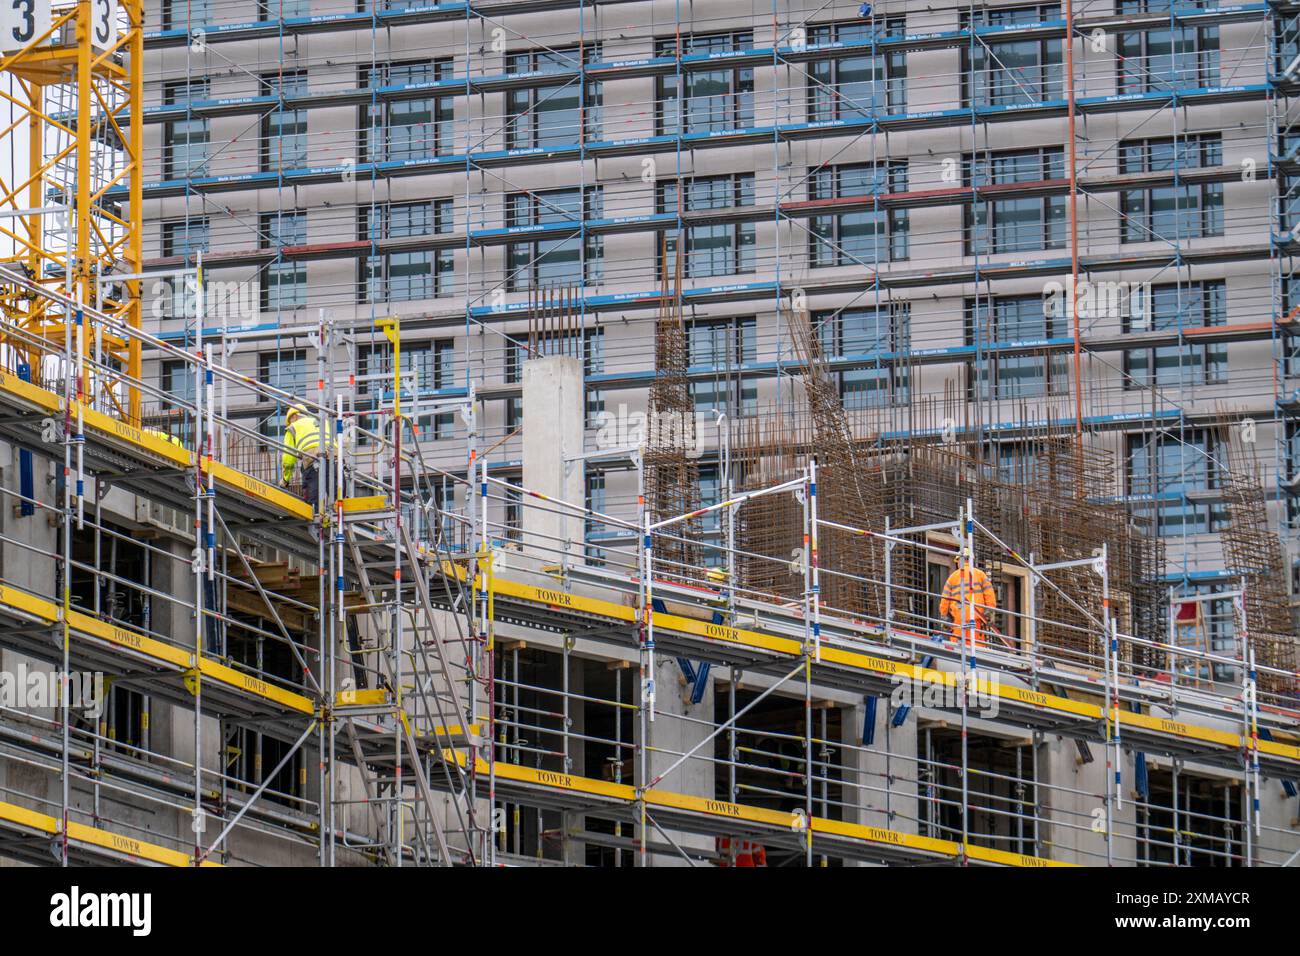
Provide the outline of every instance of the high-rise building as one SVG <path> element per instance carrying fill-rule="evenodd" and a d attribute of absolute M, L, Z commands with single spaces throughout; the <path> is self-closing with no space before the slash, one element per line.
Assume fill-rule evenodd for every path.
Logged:
<path fill-rule="evenodd" d="M 245 707 L 232 683 L 194 705 L 170 688 L 150 737 L 148 690 L 125 680 L 110 708 L 131 821 L 189 853 L 185 799 L 212 815 L 209 842 L 247 804 L 256 808 L 217 853 L 228 861 L 481 856 L 588 863 L 671 862 L 726 859 L 746 839 L 797 860 L 999 862 L 1279 864 L 1296 850 L 1294 789 L 1281 789 L 1299 722 L 1291 597 L 1300 514 L 1300 389 L 1294 293 L 1300 13 L 1285 4 L 1185 6 L 1154 0 L 933 5 L 914 0 L 788 3 L 525 0 L 476 4 L 380 0 L 159 0 L 143 21 L 142 182 L 104 179 L 102 197 L 140 230 L 143 407 L 123 420 L 228 467 L 210 501 L 100 457 L 95 524 L 43 549 L 75 548 L 72 583 L 17 569 L 0 541 L 0 582 L 54 598 L 62 587 L 109 622 L 204 653 L 273 694 Z M 919 686 L 967 668 L 939 606 L 954 551 L 989 567 L 1001 617 L 991 666 L 1014 692 L 964 701 L 893 695 L 879 667 L 846 659 L 782 676 L 812 652 L 813 605 L 830 641 L 880 652 Z M 282 444 L 298 402 L 344 443 L 348 509 L 314 516 Z M 133 786 L 182 753 L 189 724 L 213 783 L 165 793 L 157 821 L 142 822 Z M 397 795 L 417 806 L 413 836 L 363 800 L 390 793 L 403 750 L 438 753 Z M 722 506 L 649 537 L 646 513 L 660 522 L 786 481 L 803 504 Z M 352 707 L 371 706 L 331 740 L 302 724 L 298 697 Z M 811 458 L 822 462 L 827 515 L 890 544 L 840 543 L 812 509 Z M 427 697 L 403 740 L 382 690 L 407 678 Z M 646 600 L 667 634 L 657 660 L 637 626 Z M 1260 704 L 1271 714 L 1263 774 L 1248 726 Z M 27 511 L 65 491 L 7 480 Z M 815 587 L 807 552 L 822 532 L 829 578 Z M 1242 706 L 1256 634 L 1262 701 Z M 177 563 L 204 543 L 220 575 Z M 392 551 L 424 585 L 392 586 Z M 452 811 L 434 812 L 429 787 L 455 792 Z M 836 499 L 853 472 L 876 490 Z M 85 809 L 84 780 L 58 801 Z M 664 412 L 688 418 L 664 441 Z M 647 775 L 672 793 L 655 803 Z"/>

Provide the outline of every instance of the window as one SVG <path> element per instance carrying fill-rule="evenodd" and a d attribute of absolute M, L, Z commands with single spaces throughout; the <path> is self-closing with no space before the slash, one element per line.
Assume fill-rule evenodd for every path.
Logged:
<path fill-rule="evenodd" d="M 999 442 L 993 450 L 999 481 L 1021 485 L 1031 485 L 1045 481 L 1048 475 L 1039 473 L 1042 448 L 1038 442 L 1032 441 Z"/>
<path fill-rule="evenodd" d="M 977 200 L 965 210 L 966 228 L 966 251 L 968 255 L 1011 253 L 1060 248 L 1064 245 L 1066 214 L 1065 196 L 1057 196 Z M 975 187 L 1035 182 L 1064 178 L 1064 160 L 1062 147 L 1047 147 L 1036 149 L 977 155 L 968 161 L 967 184 Z"/>
<path fill-rule="evenodd" d="M 207 252 L 209 245 L 209 219 L 205 216 L 198 216 L 180 220 L 162 223 L 161 250 L 163 257 L 183 257 L 188 260 L 200 251 Z"/>
<path fill-rule="evenodd" d="M 1186 429 L 1182 433 L 1138 434 L 1127 436 L 1127 475 L 1129 496 L 1150 498 L 1158 513 L 1158 527 L 1160 535 L 1201 534 L 1219 530 L 1225 518 L 1222 506 L 1193 501 L 1188 496 L 1193 493 L 1213 490 L 1219 486 L 1219 450 L 1217 440 L 1208 429 Z"/>
<path fill-rule="evenodd" d="M 1219 29 L 1217 25 L 1203 26 L 1181 23 L 1139 31 L 1124 31 L 1117 34 L 1117 54 L 1118 84 L 1120 93 L 1138 93 L 1213 86 L 1219 86 Z M 1120 15 L 1144 13 L 1157 5 L 1147 0 L 1117 0 L 1117 11 Z M 1164 5 L 1159 12 L 1169 9 Z"/>
<path fill-rule="evenodd" d="M 306 71 L 264 74 L 261 82 L 268 93 L 282 98 L 280 106 L 263 117 L 261 125 L 261 167 L 263 171 L 281 171 L 305 166 L 307 158 L 307 137 L 308 129 L 307 110 L 303 108 L 284 108 L 283 99 L 308 93 Z"/>
<path fill-rule="evenodd" d="M 741 366 L 755 361 L 757 349 L 755 320 L 750 317 L 691 321 L 687 327 L 687 361 L 691 372 L 707 371 L 708 377 L 690 382 L 692 400 L 696 413 L 712 418 L 715 412 L 721 411 L 733 416 L 753 414 L 757 408 L 757 386 L 754 378 L 746 378 L 741 371 Z"/>
<path fill-rule="evenodd" d="M 1185 284 L 1159 285 L 1135 290 L 1132 307 L 1123 324 L 1124 334 L 1212 327 L 1226 322 L 1226 289 L 1223 281 L 1204 281 Z M 1150 348 L 1127 350 L 1124 357 L 1125 385 L 1130 388 L 1200 385 L 1227 381 L 1227 354 L 1224 345 L 1203 345 L 1180 343 Z"/>
<path fill-rule="evenodd" d="M 711 277 L 754 271 L 755 224 L 751 222 L 732 223 L 716 222 L 697 225 L 686 225 L 682 273 L 687 278 Z M 657 186 L 657 211 L 661 213 L 679 213 L 683 215 L 704 210 L 754 206 L 754 177 L 752 173 L 695 178 L 685 180 L 680 189 L 677 182 L 660 182 Z M 670 232 L 664 234 L 658 256 L 660 276 L 674 274 L 678 235 Z"/>
<path fill-rule="evenodd" d="M 244 793 L 250 793 L 265 779 L 268 785 L 262 799 L 297 808 L 301 808 L 306 789 L 305 755 L 301 750 L 290 756 L 290 743 L 248 727 L 230 726 L 225 741 L 228 746 L 226 764 L 232 780 L 244 782 Z M 235 625 L 228 630 L 230 658 L 242 672 L 289 686 L 300 686 L 304 676 L 289 645 L 285 642 L 261 640 L 256 634 L 262 621 L 252 619 L 242 622 L 252 627 Z M 304 642 L 308 639 L 305 633 L 293 631 L 294 641 Z M 283 760 L 285 765 L 272 777 L 270 772 L 280 765 Z M 230 616 L 238 620 L 240 615 L 232 610 Z"/>
<path fill-rule="evenodd" d="M 807 67 L 807 96 L 809 122 L 863 118 L 892 109 L 903 110 L 906 104 L 906 54 L 901 52 L 878 54 L 871 50 L 861 50 L 853 55 L 810 62 Z M 904 36 L 904 17 L 889 18 L 882 27 L 863 22 L 814 25 L 808 29 L 807 42 L 809 46 L 836 43 L 872 43 L 879 38 Z"/>
<path fill-rule="evenodd" d="M 372 242 L 372 252 L 360 266 L 360 294 L 366 302 L 375 303 L 419 300 L 446 294 L 454 271 L 454 252 L 450 249 L 433 250 L 417 248 L 429 235 L 447 232 L 452 228 L 453 205 L 450 198 L 425 202 L 403 203 L 359 208 L 359 238 Z"/>
<path fill-rule="evenodd" d="M 506 58 L 506 72 L 511 75 L 559 73 L 555 79 L 524 88 L 508 90 L 506 94 L 506 149 L 517 149 L 561 146 L 599 137 L 602 87 L 598 81 L 587 81 L 584 86 L 581 76 L 567 75 L 579 70 L 582 55 L 588 64 L 600 59 L 599 44 L 585 44 L 581 49 L 577 46 L 509 54 Z"/>
<path fill-rule="evenodd" d="M 276 258 L 266 267 L 264 280 L 261 287 L 261 311 L 275 311 L 299 308 L 306 304 L 307 284 L 306 262 L 284 259 L 284 247 L 303 246 L 306 242 L 306 212 L 269 212 L 261 216 L 261 229 L 267 246 L 276 252 Z"/>
<path fill-rule="evenodd" d="M 535 357 L 555 355 L 583 356 L 585 378 L 604 372 L 604 327 L 596 327 L 583 330 L 581 343 L 573 333 L 549 335 L 535 344 Z M 528 342 L 507 337 L 504 377 L 507 384 L 518 384 L 522 382 L 522 364 L 528 357 Z M 604 410 L 604 395 L 602 391 L 588 388 L 586 392 L 585 411 L 585 427 L 594 427 L 594 421 Z M 512 431 L 523 423 L 523 406 L 521 398 L 506 399 L 506 428 Z"/>
<path fill-rule="evenodd" d="M 522 503 L 521 492 L 518 487 L 512 485 L 505 488 L 504 516 L 505 534 L 506 539 L 512 541 L 521 541 L 523 536 L 522 531 Z"/>
<path fill-rule="evenodd" d="M 1223 235 L 1223 183 L 1192 183 L 1121 192 L 1122 242 L 1144 242 Z M 1203 133 L 1175 140 L 1171 138 L 1124 141 L 1119 144 L 1119 170 L 1120 174 L 1178 170 L 1222 165 L 1221 134 Z"/>
<path fill-rule="evenodd" d="M 188 115 L 183 119 L 167 121 L 164 128 L 163 164 L 165 177 L 171 179 L 184 178 L 204 173 L 210 157 L 210 136 L 208 119 Z M 207 78 L 191 78 L 186 80 L 170 82 L 164 86 L 164 105 L 184 105 L 209 98 L 209 87 Z"/>
<path fill-rule="evenodd" d="M 1278 213 L 1278 227 L 1281 233 L 1294 235 L 1300 220 L 1300 175 L 1287 171 L 1287 166 L 1298 158 L 1297 148 L 1300 144 L 1300 138 L 1290 144 L 1289 151 L 1281 154 L 1286 157 L 1286 162 L 1277 163 L 1278 189 L 1277 207 Z M 1287 241 L 1291 241 L 1291 237 L 1287 235 Z"/>
<path fill-rule="evenodd" d="M 124 687 L 108 687 L 111 705 L 109 720 L 109 746 L 122 752 L 137 753 L 144 747 L 144 734 L 148 724 L 148 711 L 143 693 Z"/>
<path fill-rule="evenodd" d="M 161 363 L 160 385 L 165 395 L 162 403 L 165 408 L 171 409 L 176 408 L 183 404 L 192 406 L 195 400 L 195 378 L 194 367 L 186 360 L 166 360 Z"/>
<path fill-rule="evenodd" d="M 359 82 L 362 86 L 372 91 L 372 100 L 360 108 L 360 155 L 363 162 L 403 161 L 429 159 L 453 147 L 454 98 L 450 96 L 415 96 L 393 89 L 437 81 L 451 76 L 452 60 L 446 59 L 386 64 L 360 70 Z"/>
<path fill-rule="evenodd" d="M 1222 657 L 1243 659 L 1242 649 L 1238 631 L 1239 620 L 1237 606 L 1231 597 L 1208 600 L 1180 602 L 1179 598 L 1211 595 L 1240 586 L 1240 578 L 1222 582 L 1182 583 L 1171 601 L 1181 607 L 1182 615 L 1176 621 L 1173 637 L 1174 645 L 1201 651 L 1207 650 Z M 1200 661 L 1193 657 L 1181 656 L 1176 660 L 1179 677 L 1239 683 L 1242 676 L 1236 665 L 1218 661 Z"/>
<path fill-rule="evenodd" d="M 604 328 L 598 327 L 586 330 L 584 337 L 584 376 L 588 379 L 593 375 L 605 372 L 604 359 Z M 589 428 L 594 427 L 605 410 L 605 398 L 603 390 L 587 388 L 585 406 L 585 426 Z"/>
<path fill-rule="evenodd" d="M 162 0 L 162 29 L 180 29 L 193 28 L 209 24 L 213 18 L 213 8 L 214 0 Z"/>
<path fill-rule="evenodd" d="M 510 243 L 507 248 L 507 288 L 513 291 L 550 286 L 595 284 L 601 281 L 603 241 L 599 235 L 587 235 L 585 245 L 580 234 L 582 220 L 602 217 L 602 193 L 599 187 L 588 187 L 585 192 L 578 188 L 510 194 L 506 196 L 506 225 L 511 228 L 553 225 L 565 226 L 560 235 Z"/>
<path fill-rule="evenodd" d="M 908 368 L 896 364 L 891 356 L 906 351 L 909 332 L 910 309 L 908 303 L 886 303 L 876 307 L 850 308 L 814 314 L 814 322 L 824 357 L 832 363 L 848 360 L 863 367 L 847 368 L 833 373 L 838 381 L 840 396 L 845 409 L 876 408 L 907 403 L 908 394 Z"/>
<path fill-rule="evenodd" d="M 187 264 L 195 261 L 199 251 L 206 253 L 209 246 L 209 220 L 205 217 L 192 217 L 188 219 L 162 223 L 161 248 L 163 257 L 182 257 Z M 154 284 L 152 289 L 170 297 L 170 318 L 195 318 L 197 314 L 197 294 L 196 279 L 189 275 L 176 275 L 168 281 Z"/>
<path fill-rule="evenodd" d="M 403 344 L 401 349 L 402 401 L 413 404 L 419 435 L 409 432 L 404 437 L 434 440 L 452 438 L 455 422 L 455 413 L 419 414 L 420 407 L 430 399 L 436 391 L 455 387 L 455 361 L 454 340 L 446 339 Z M 392 401 L 392 348 L 385 343 L 378 345 L 364 345 L 358 351 L 358 394 L 367 404 L 376 405 Z M 375 416 L 362 416 L 361 428 L 376 433 L 381 425 Z"/>
<path fill-rule="evenodd" d="M 965 107 L 1024 105 L 1062 98 L 1062 39 L 1053 38 L 998 41 L 977 40 L 974 45 L 962 44 L 962 99 Z M 1022 7 L 986 9 L 960 15 L 963 29 L 1029 24 L 1060 18 L 1060 8 L 1055 4 Z"/>
<path fill-rule="evenodd" d="M 1057 331 L 1053 318 L 1048 315 L 1041 295 L 969 299 L 965 303 L 965 340 L 967 345 L 989 348 L 1017 343 L 1017 354 L 1001 354 L 997 351 L 968 367 L 968 381 L 974 396 L 981 400 L 1023 399 L 1062 393 L 1067 384 L 1067 358 L 1065 354 L 1024 354 L 1018 350 L 1026 344 L 1052 338 Z"/>
<path fill-rule="evenodd" d="M 1300 523 L 1300 421 L 1292 418 L 1285 421 L 1285 445 L 1284 449 L 1286 473 L 1281 477 L 1285 498 L 1287 520 L 1293 528 Z"/>
<path fill-rule="evenodd" d="M 712 507 L 724 499 L 719 465 L 715 463 L 699 464 L 697 471 L 699 484 L 699 504 L 701 508 Z M 717 542 L 724 527 L 722 510 L 716 510 L 700 516 L 700 532 Z M 716 548 L 705 548 L 702 555 L 705 565 L 717 566 L 726 564 L 725 554 Z"/>
<path fill-rule="evenodd" d="M 1249 811 L 1242 815 L 1247 798 L 1239 780 L 1201 776 L 1181 767 L 1176 777 L 1170 770 L 1152 767 L 1147 773 L 1147 793 L 1140 796 L 1144 809 L 1134 831 L 1139 855 L 1137 865 L 1159 866 L 1216 867 L 1239 865 L 1250 853 L 1244 845 L 1244 826 L 1231 822 L 1249 818 Z M 1224 676 L 1215 679 L 1239 682 L 1239 678 Z M 1213 649 L 1217 652 L 1216 635 L 1211 633 Z M 1179 837 L 1176 841 L 1171 837 L 1176 831 Z"/>
<path fill-rule="evenodd" d="M 311 0 L 258 0 L 259 19 L 266 20 L 285 19 L 309 16 Z"/>
<path fill-rule="evenodd" d="M 680 81 L 684 89 L 684 97 L 678 89 L 678 74 L 656 78 L 657 134 L 714 132 L 752 126 L 754 121 L 754 73 L 751 67 L 687 67 L 683 64 Z M 681 55 L 731 52 L 753 49 L 753 36 L 751 31 L 736 31 L 714 35 L 688 35 L 681 38 Z M 675 37 L 656 42 L 656 57 L 677 57 L 679 44 Z"/>
<path fill-rule="evenodd" d="M 872 203 L 869 207 L 855 211 L 812 217 L 810 221 L 810 260 L 813 267 L 839 266 L 902 260 L 908 257 L 908 214 L 906 209 L 884 210 Z M 809 199 L 814 200 L 849 200 L 907 191 L 907 161 L 888 161 L 883 163 L 820 168 L 809 176 Z"/>
<path fill-rule="evenodd" d="M 1300 316 L 1300 275 L 1285 276 L 1282 281 L 1282 315 L 1277 318 L 1290 317 L 1291 321 L 1280 324 L 1283 375 L 1289 379 L 1300 375 L 1300 333 L 1293 330 L 1294 321 Z"/>
<path fill-rule="evenodd" d="M 586 507 L 591 511 L 606 513 L 606 485 L 605 474 L 601 472 L 588 471 L 585 478 L 585 487 Z M 584 532 L 587 542 L 617 530 L 588 515 L 586 519 Z M 594 566 L 604 566 L 606 557 L 605 549 L 588 544 L 585 549 L 585 556 L 588 564 Z"/>
<path fill-rule="evenodd" d="M 262 384 L 271 386 L 299 397 L 305 396 L 307 387 L 307 373 L 306 350 L 282 350 L 259 355 L 259 380 Z M 260 430 L 263 435 L 280 439 L 284 431 L 284 415 L 287 409 L 283 403 L 277 403 L 276 407 L 261 423 Z"/>
<path fill-rule="evenodd" d="M 1273 74 L 1283 74 L 1300 53 L 1300 14 L 1279 11 L 1275 13 L 1273 34 L 1274 39 Z"/>

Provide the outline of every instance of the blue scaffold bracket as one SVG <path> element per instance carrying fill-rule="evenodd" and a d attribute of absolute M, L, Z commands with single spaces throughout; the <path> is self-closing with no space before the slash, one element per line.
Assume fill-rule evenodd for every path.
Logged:
<path fill-rule="evenodd" d="M 697 705 L 701 703 L 708 685 L 708 680 L 711 669 L 711 664 L 707 662 L 701 662 L 696 673 L 695 679 L 692 684 L 692 688 L 690 700 L 693 705 Z"/>
<path fill-rule="evenodd" d="M 1295 780 L 1290 778 L 1282 778 L 1280 782 L 1284 792 L 1288 798 L 1294 798 L 1300 795 L 1300 791 Z M 1259 736 L 1261 740 L 1272 742 L 1275 739 L 1267 727 L 1259 727 Z"/>
<path fill-rule="evenodd" d="M 708 680 L 711 670 L 711 663 L 701 661 L 697 668 L 689 659 L 677 656 L 676 661 L 687 683 L 691 685 L 690 699 L 692 704 L 697 705 L 701 703 L 708 685 Z"/>

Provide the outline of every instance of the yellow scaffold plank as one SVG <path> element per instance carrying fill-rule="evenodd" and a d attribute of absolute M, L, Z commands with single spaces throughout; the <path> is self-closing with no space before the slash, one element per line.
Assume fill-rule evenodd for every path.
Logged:
<path fill-rule="evenodd" d="M 1259 752 L 1300 762 L 1300 747 L 1275 741 L 1267 741 L 1260 739 L 1259 744 Z"/>
<path fill-rule="evenodd" d="M 388 691 L 384 688 L 349 690 L 337 692 L 335 698 L 335 707 L 359 706 L 370 707 L 382 705 L 389 702 L 391 698 Z"/>
<path fill-rule="evenodd" d="M 183 469 L 194 468 L 194 452 L 169 440 L 165 435 L 124 423 L 84 403 L 75 402 L 73 415 L 79 414 L 85 427 L 108 438 L 118 444 L 131 446 Z M 202 470 L 205 475 L 210 471 L 215 480 L 224 486 L 264 502 L 293 517 L 308 521 L 315 517 L 311 507 L 303 500 L 283 490 L 221 463 L 203 461 Z M 23 403 L 54 414 L 62 414 L 63 399 L 53 392 L 22 380 L 12 373 L 0 372 L 0 392 L 8 393 Z"/>
<path fill-rule="evenodd" d="M 420 740 L 432 739 L 436 740 L 445 739 L 455 739 L 459 738 L 466 739 L 470 737 L 481 738 L 483 729 L 480 723 L 471 723 L 467 735 L 464 726 L 459 724 L 447 725 L 435 725 L 429 735 L 419 734 Z"/>
<path fill-rule="evenodd" d="M 493 576 L 495 595 L 628 623 L 636 621 L 636 610 L 629 606 L 560 590 L 519 583 Z M 795 658 L 802 653 L 801 641 L 655 611 L 655 627 Z M 900 675 L 907 680 L 934 685 L 954 686 L 957 674 L 836 647 L 822 646 L 822 661 L 881 675 Z M 984 678 L 979 681 L 980 692 L 1052 713 L 1088 721 L 1102 720 L 1106 709 L 1096 704 L 1014 686 Z M 1239 733 L 1123 710 L 1119 711 L 1121 726 L 1152 731 L 1162 735 L 1240 750 L 1246 743 Z M 1259 752 L 1300 762 L 1300 746 L 1260 740 Z M 467 573 L 462 565 L 443 561 L 444 570 L 464 579 Z"/>
<path fill-rule="evenodd" d="M 755 823 L 789 829 L 792 819 L 791 813 L 696 796 L 661 790 L 655 788 L 646 792 L 646 801 L 648 805 Z"/>
<path fill-rule="evenodd" d="M 110 624 L 74 610 L 69 612 L 68 621 L 72 632 L 93 636 L 183 669 L 191 666 L 192 656 L 180 648 L 135 632 L 121 626 Z M 52 623 L 59 621 L 57 605 L 50 604 L 53 614 Z"/>
<path fill-rule="evenodd" d="M 823 646 L 822 660 L 866 671 L 890 676 L 897 675 L 912 681 L 934 686 L 956 687 L 958 673 L 930 668 L 834 647 Z M 976 691 L 983 696 L 996 696 L 1002 699 L 1091 720 L 1101 719 L 1102 711 L 1098 705 L 1033 690 L 1004 684 L 982 676 L 976 682 Z"/>
<path fill-rule="evenodd" d="M 218 462 L 203 460 L 202 469 L 205 476 L 210 471 L 215 480 L 228 487 L 240 490 L 255 498 L 260 499 L 295 517 L 305 520 L 311 520 L 314 516 L 311 506 L 301 499 L 269 484 Z"/>
<path fill-rule="evenodd" d="M 183 649 L 118 625 L 110 624 L 73 609 L 68 615 L 68 626 L 77 635 L 99 639 L 134 652 L 180 671 L 193 667 L 194 655 Z M 309 698 L 258 679 L 205 657 L 199 667 L 204 677 L 253 696 L 276 703 L 284 708 L 308 715 L 316 711 Z M 51 625 L 60 622 L 60 608 L 52 602 L 9 586 L 0 585 L 0 607 L 7 607 Z"/>
<path fill-rule="evenodd" d="M 498 762 L 495 767 L 496 776 L 501 779 L 629 802 L 635 800 L 635 789 L 630 786 L 554 771 L 550 771 Z M 488 762 L 480 757 L 476 762 L 479 774 L 488 773 Z M 457 752 L 458 758 L 463 764 L 465 757 Z"/>
<path fill-rule="evenodd" d="M 125 443 L 143 448 L 183 469 L 193 468 L 193 454 L 187 449 L 170 441 L 162 435 L 124 423 L 88 406 L 79 404 L 84 424 L 87 428 L 115 437 Z"/>
<path fill-rule="evenodd" d="M 349 514 L 378 511 L 382 511 L 388 508 L 389 499 L 382 495 L 343 498 L 338 501 L 344 514 Z"/>
<path fill-rule="evenodd" d="M 935 838 L 903 833 L 889 829 L 814 817 L 812 821 L 812 831 L 871 843 L 916 850 L 955 858 L 959 853 L 959 846 L 954 842 Z"/>
<path fill-rule="evenodd" d="M 275 702 L 288 709 L 306 715 L 310 715 L 316 712 L 311 700 L 304 696 L 259 679 L 214 660 L 204 657 L 201 662 L 200 670 L 205 678 L 242 690 L 254 696 Z"/>
<path fill-rule="evenodd" d="M 967 845 L 967 856 L 971 859 L 1010 867 L 1029 868 L 1073 868 L 1081 865 L 1040 857 L 979 846 Z"/>
<path fill-rule="evenodd" d="M 715 624 L 700 620 L 661 612 L 653 612 L 654 626 L 678 633 L 683 633 L 786 655 L 797 656 L 802 653 L 802 644 L 799 640 L 774 636 L 721 624 Z"/>
<path fill-rule="evenodd" d="M 1178 720 L 1119 710 L 1119 720 L 1121 731 L 1125 727 L 1134 727 L 1157 731 L 1162 734 L 1224 746 L 1235 749 L 1243 746 L 1243 738 L 1239 734 L 1191 724 Z"/>
<path fill-rule="evenodd" d="M 656 789 L 646 791 L 645 799 L 648 806 L 677 810 L 734 821 L 738 820 L 789 830 L 792 820 L 791 813 Z M 563 791 L 611 799 L 630 804 L 636 800 L 635 787 L 554 771 L 550 771 L 499 762 L 494 766 L 497 778 Z M 817 817 L 811 820 L 812 831 L 870 844 L 908 849 L 953 858 L 960 856 L 960 846 L 957 842 Z M 971 846 L 967 854 L 971 859 L 1012 867 L 1040 867 L 1073 865 L 1029 855 Z M 445 755 L 463 767 L 469 762 L 463 752 L 447 751 Z M 482 758 L 475 760 L 476 772 L 481 775 L 488 774 L 488 762 Z"/>
<path fill-rule="evenodd" d="M 100 848 L 138 860 L 175 867 L 187 867 L 193 864 L 189 854 L 70 820 L 68 827 L 68 840 L 73 843 Z M 0 801 L 0 822 L 55 837 L 60 833 L 59 820 L 55 817 L 12 804 Z M 207 867 L 218 867 L 218 863 L 206 861 L 201 865 Z"/>
<path fill-rule="evenodd" d="M 62 403 L 58 395 L 25 381 L 11 373 L 0 371 L 0 391 L 7 392 L 33 405 L 51 412 L 61 411 Z"/>

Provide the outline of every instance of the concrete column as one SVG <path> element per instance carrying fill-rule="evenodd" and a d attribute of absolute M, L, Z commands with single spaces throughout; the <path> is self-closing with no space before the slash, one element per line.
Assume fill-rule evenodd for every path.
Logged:
<path fill-rule="evenodd" d="M 692 704 L 690 700 L 691 689 L 681 678 L 681 672 L 675 658 L 661 654 L 656 660 L 657 717 L 650 729 L 650 743 L 659 750 L 650 754 L 649 769 L 651 779 L 664 772 L 684 754 L 700 743 L 713 729 L 715 684 L 710 680 L 700 704 Z M 714 799 L 716 765 L 711 758 L 719 738 L 715 737 L 657 784 L 657 789 Z M 684 849 L 714 850 L 714 840 L 710 837 L 668 830 L 673 840 Z M 687 862 L 674 851 L 652 856 L 653 866 L 688 866 Z M 651 825 L 647 837 L 649 843 L 662 845 L 668 841 Z M 689 716 L 691 721 L 676 719 L 675 715 Z"/>
<path fill-rule="evenodd" d="M 1086 865 L 1105 865 L 1107 848 L 1105 831 L 1106 751 L 1104 744 L 1093 740 L 1087 744 L 1092 756 L 1091 762 L 1083 761 L 1075 741 L 1048 735 L 1040 752 L 1039 776 L 1042 784 L 1038 812 L 1050 821 L 1039 829 L 1048 856 Z M 1136 815 L 1132 792 L 1134 773 L 1132 753 L 1123 753 L 1124 807 L 1113 809 L 1112 820 L 1115 832 L 1113 851 L 1116 865 L 1127 865 L 1136 852 L 1134 838 Z"/>
<path fill-rule="evenodd" d="M 840 737 L 841 742 L 840 757 L 844 780 L 842 818 L 848 824 L 864 824 L 866 820 L 865 808 L 870 801 L 870 793 L 863 788 L 868 784 L 867 767 L 868 755 L 862 748 L 862 733 L 866 710 L 865 704 L 839 704 L 841 720 Z M 856 866 L 863 865 L 855 861 L 845 861 L 844 866 Z"/>
<path fill-rule="evenodd" d="M 566 356 L 548 356 L 525 361 L 521 378 L 525 413 L 523 435 L 523 484 L 528 488 L 574 504 L 583 504 L 585 495 L 583 462 L 572 460 L 583 453 L 585 402 L 583 367 L 579 359 Z M 581 514 L 555 514 L 555 506 L 546 506 L 546 510 L 540 507 L 524 507 L 522 519 L 525 551 L 532 558 L 525 566 L 532 571 L 581 556 L 584 528 Z"/>
<path fill-rule="evenodd" d="M 864 808 L 856 822 L 909 833 L 917 833 L 917 734 L 918 714 L 914 708 L 901 728 L 892 726 L 893 712 L 888 698 L 881 698 L 876 709 L 875 742 L 871 750 L 861 755 L 861 767 L 866 772 L 857 778 L 863 787 L 859 799 Z M 845 732 L 854 734 L 854 742 L 861 743 L 862 717 L 865 708 L 856 708 L 857 726 Z"/>
<path fill-rule="evenodd" d="M 589 775 L 585 757 L 585 741 L 581 738 L 585 733 L 585 708 L 582 701 L 570 698 L 568 705 L 568 728 L 571 735 L 568 741 L 568 761 L 567 772 L 577 776 L 599 776 L 600 771 L 597 767 Z M 585 815 L 578 813 L 565 812 L 563 816 L 564 842 L 564 858 L 567 865 L 586 866 L 586 843 L 578 836 L 585 828 Z M 584 659 L 571 655 L 567 662 L 569 694 L 579 696 L 585 694 Z"/>

